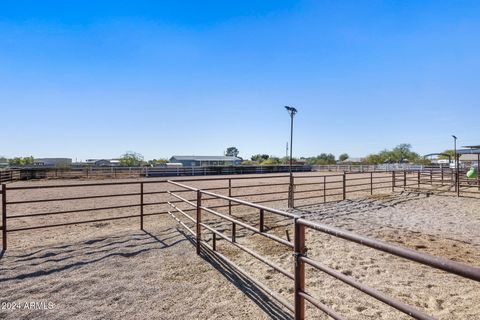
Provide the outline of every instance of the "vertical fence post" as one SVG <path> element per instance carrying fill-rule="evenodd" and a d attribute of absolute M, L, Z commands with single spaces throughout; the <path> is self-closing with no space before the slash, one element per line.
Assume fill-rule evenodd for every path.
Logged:
<path fill-rule="evenodd" d="M 216 233 L 212 232 L 212 245 L 213 251 L 216 251 Z"/>
<path fill-rule="evenodd" d="M 294 230 L 294 240 L 295 270 L 294 274 L 295 288 L 295 298 L 294 311 L 296 320 L 303 320 L 305 317 L 305 305 L 304 298 L 299 294 L 305 291 L 305 263 L 298 258 L 305 254 L 305 226 L 297 222 L 297 219 L 295 219 Z"/>
<path fill-rule="evenodd" d="M 202 194 L 200 190 L 197 190 L 197 194 L 196 213 L 196 248 L 197 254 L 201 254 L 201 242 L 200 244 L 201 238 L 201 227 L 200 222 L 201 224 L 201 212 L 202 198 Z"/>
<path fill-rule="evenodd" d="M 231 238 L 232 236 L 232 242 L 236 242 L 236 223 L 233 222 L 232 225 L 232 233 Z"/>
<path fill-rule="evenodd" d="M 4 252 L 7 248 L 7 215 L 6 196 L 6 185 L 2 183 L 2 191 L 1 189 L 2 197 L 2 246 Z"/>
<path fill-rule="evenodd" d="M 142 181 L 140 184 L 140 229 L 143 230 L 144 230 L 144 184 Z"/>
<path fill-rule="evenodd" d="M 392 192 L 396 191 L 395 190 L 395 184 L 396 180 L 395 182 L 396 178 L 395 176 L 395 172 L 396 171 L 392 170 Z"/>
<path fill-rule="evenodd" d="M 288 208 L 293 208 L 294 206 L 294 199 L 293 201 L 294 195 L 294 190 L 293 192 L 294 186 L 294 179 L 292 174 L 290 172 L 289 182 L 288 199 Z"/>
<path fill-rule="evenodd" d="M 370 194 L 373 195 L 373 172 L 370 172 Z"/>
<path fill-rule="evenodd" d="M 406 190 L 407 182 L 407 174 L 406 170 L 404 170 L 403 175 L 404 176 L 403 187 L 404 191 Z"/>
<path fill-rule="evenodd" d="M 420 188 L 421 176 L 421 174 L 420 169 L 417 173 L 417 180 L 418 188 Z"/>
<path fill-rule="evenodd" d="M 346 198 L 346 174 L 347 173 L 343 172 L 343 178 L 342 182 L 343 186 L 342 191 L 343 189 L 343 200 L 347 199 Z"/>
<path fill-rule="evenodd" d="M 430 185 L 433 185 L 433 182 L 432 169 L 430 169 Z"/>
<path fill-rule="evenodd" d="M 260 209 L 260 218 L 259 231 L 262 232 L 264 231 L 264 209 Z"/>
<path fill-rule="evenodd" d="M 230 177 L 228 180 L 229 185 L 228 186 L 228 196 L 231 197 L 232 197 L 232 191 L 231 186 L 232 188 L 232 182 Z M 228 204 L 229 208 L 229 215 L 233 214 L 232 213 L 232 203 L 230 199 Z"/>
<path fill-rule="evenodd" d="M 456 180 L 457 190 L 456 188 L 457 192 L 457 196 L 460 197 L 460 175 L 458 171 L 456 173 Z"/>
<path fill-rule="evenodd" d="M 443 187 L 444 183 L 444 175 L 443 166 L 441 169 L 441 184 Z"/>
<path fill-rule="evenodd" d="M 326 202 L 326 176 L 324 176 L 323 179 L 323 198 L 325 204 Z"/>

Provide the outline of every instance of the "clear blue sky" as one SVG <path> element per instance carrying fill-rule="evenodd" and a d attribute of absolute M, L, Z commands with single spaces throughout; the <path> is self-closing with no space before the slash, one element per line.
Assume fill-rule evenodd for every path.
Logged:
<path fill-rule="evenodd" d="M 411 143 L 416 151 L 424 154 L 452 147 L 452 133 L 458 136 L 460 145 L 480 143 L 480 1 L 241 1 L 1 1 L 0 6 L 0 156 L 63 156 L 81 159 L 116 157 L 128 150 L 140 152 L 147 158 L 169 157 L 174 154 L 219 155 L 229 146 L 236 146 L 244 158 L 259 152 L 283 156 L 289 135 L 289 119 L 283 105 L 291 105 L 300 109 L 295 121 L 294 156 L 310 156 L 325 152 L 361 156 L 405 142 Z"/>

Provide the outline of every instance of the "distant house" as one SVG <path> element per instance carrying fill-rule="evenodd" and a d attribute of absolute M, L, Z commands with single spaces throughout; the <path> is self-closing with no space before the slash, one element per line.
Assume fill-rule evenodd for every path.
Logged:
<path fill-rule="evenodd" d="M 341 161 L 338 162 L 341 164 L 358 164 L 363 162 L 365 158 L 357 157 L 358 158 L 352 157 L 350 157 L 345 160 Z"/>
<path fill-rule="evenodd" d="M 237 157 L 229 156 L 183 156 L 173 155 L 169 160 L 170 163 L 180 163 L 184 166 L 223 166 L 236 165 L 240 165 L 241 159 Z"/>
<path fill-rule="evenodd" d="M 72 164 L 72 159 L 70 158 L 35 158 L 34 161 L 33 165 L 35 166 L 56 167 L 62 166 L 63 167 L 70 167 Z"/>
<path fill-rule="evenodd" d="M 119 166 L 120 164 L 120 160 L 116 159 L 88 159 L 82 164 L 96 167 L 111 166 Z"/>

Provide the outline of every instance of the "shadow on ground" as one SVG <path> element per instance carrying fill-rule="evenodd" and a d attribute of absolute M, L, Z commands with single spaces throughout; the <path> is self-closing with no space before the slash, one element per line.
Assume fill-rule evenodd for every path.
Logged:
<path fill-rule="evenodd" d="M 53 246 L 19 254 L 15 254 L 15 249 L 10 249 L 7 254 L 3 254 L 0 267 L 0 283 L 8 281 L 20 280 L 44 276 L 96 263 L 109 258 L 117 256 L 129 258 L 154 250 L 161 250 L 175 245 L 186 240 L 175 228 L 169 228 L 160 231 L 161 237 L 153 234 L 147 231 L 140 231 L 119 236 L 112 236 L 97 238 L 78 243 Z"/>
<path fill-rule="evenodd" d="M 293 316 L 261 290 L 256 284 L 236 270 L 236 269 L 216 255 L 212 250 L 205 246 L 202 246 L 201 257 L 210 264 L 225 277 L 225 278 L 239 289 L 268 315 L 272 319 L 280 320 L 293 319 Z M 196 240 L 191 235 L 187 234 L 182 230 L 178 230 L 194 245 L 196 244 Z"/>

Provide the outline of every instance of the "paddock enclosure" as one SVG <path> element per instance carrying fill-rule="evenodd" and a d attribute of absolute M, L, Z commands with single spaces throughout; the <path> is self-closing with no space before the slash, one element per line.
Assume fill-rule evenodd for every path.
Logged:
<path fill-rule="evenodd" d="M 245 307 L 245 319 L 252 317 L 278 318 L 393 319 L 413 318 L 422 319 L 474 319 L 480 315 L 480 253 L 478 180 L 457 179 L 451 170 L 339 173 L 295 173 L 292 183 L 288 174 L 275 174 L 164 179 L 135 179 L 97 182 L 70 181 L 66 180 L 15 182 L 2 186 L 2 230 L 5 259 L 16 251 L 28 250 L 33 245 L 46 248 L 77 239 L 95 239 L 104 234 L 125 234 L 125 230 L 146 230 L 169 227 L 176 234 L 194 244 L 200 257 L 215 267 L 221 273 L 236 274 L 236 280 L 229 279 L 252 301 L 256 301 L 253 307 Z M 210 280 L 190 270 L 189 276 L 199 283 Z M 196 261 L 194 248 L 182 250 L 182 255 Z M 237 286 L 240 278 L 245 286 L 261 291 L 254 294 Z M 233 291 L 224 297 L 230 304 L 239 297 Z M 257 301 L 259 294 L 266 294 L 261 300 L 272 300 L 266 306 Z M 222 303 L 222 296 L 217 294 L 217 302 Z M 293 199 L 288 199 L 293 186 Z M 13 280 L 14 269 L 8 272 Z M 201 301 L 196 301 L 197 306 L 201 309 Z"/>

